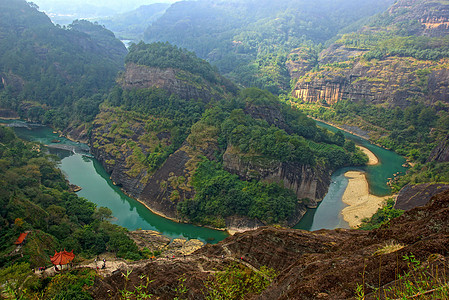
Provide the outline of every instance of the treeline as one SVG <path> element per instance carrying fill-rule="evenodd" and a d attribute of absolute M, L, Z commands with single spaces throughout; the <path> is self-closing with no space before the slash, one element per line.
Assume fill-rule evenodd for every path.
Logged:
<path fill-rule="evenodd" d="M 18 111 L 21 117 L 38 122 L 42 122 L 63 129 L 72 121 L 90 121 L 98 108 L 98 101 L 91 97 L 102 97 L 114 84 L 115 78 L 118 72 L 123 66 L 126 49 L 122 43 L 114 37 L 112 33 L 101 26 L 93 24 L 87 21 L 76 21 L 67 27 L 55 26 L 45 14 L 37 10 L 33 5 L 21 0 L 13 0 L 0 3 L 0 30 L 1 34 L 0 45 L 0 76 L 3 80 L 0 86 L 0 106 Z"/>
<path fill-rule="evenodd" d="M 84 257 L 89 257 L 108 251 L 116 252 L 118 256 L 131 259 L 138 259 L 142 257 L 136 245 L 126 234 L 126 229 L 111 224 L 107 220 L 111 215 L 111 210 L 102 207 L 98 208 L 92 203 L 69 191 L 68 185 L 61 172 L 56 167 L 55 157 L 48 157 L 39 144 L 25 142 L 17 138 L 11 129 L 0 126 L 0 184 L 1 188 L 0 199 L 0 266 L 5 267 L 22 262 L 27 263 L 33 268 L 50 264 L 49 255 L 53 255 L 55 251 L 66 249 Z M 19 252 L 14 252 L 15 247 L 14 242 L 20 234 L 26 231 L 30 231 L 25 244 Z"/>

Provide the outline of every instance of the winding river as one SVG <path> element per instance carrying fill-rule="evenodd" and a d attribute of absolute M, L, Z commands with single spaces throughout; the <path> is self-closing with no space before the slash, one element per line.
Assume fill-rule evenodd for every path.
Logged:
<path fill-rule="evenodd" d="M 346 206 L 341 200 L 349 180 L 343 175 L 348 171 L 355 170 L 364 171 L 369 185 L 370 193 L 377 196 L 386 196 L 391 194 L 391 190 L 386 183 L 397 173 L 403 173 L 407 170 L 402 165 L 406 162 L 403 157 L 393 152 L 372 144 L 368 141 L 362 138 L 343 131 L 345 137 L 366 148 L 373 152 L 379 160 L 379 164 L 370 166 L 360 167 L 349 167 L 340 169 L 333 173 L 331 179 L 331 184 L 328 192 L 323 200 L 316 209 L 309 209 L 306 214 L 294 228 L 312 231 L 322 229 L 349 228 L 348 223 L 344 221 L 340 212 Z M 318 125 L 334 132 L 338 131 L 339 129 L 321 122 L 316 121 Z"/>
<path fill-rule="evenodd" d="M 89 150 L 88 146 L 60 137 L 49 128 L 44 126 L 31 126 L 25 122 L 2 120 L 2 123 L 12 123 L 17 135 L 23 139 L 40 142 L 49 146 L 50 153 L 58 155 L 61 159 L 60 167 L 70 182 L 83 188 L 77 194 L 100 206 L 111 208 L 114 218 L 112 222 L 132 230 L 140 229 L 155 230 L 171 238 L 183 237 L 191 239 L 196 238 L 209 243 L 215 243 L 227 237 L 227 232 L 181 223 L 177 223 L 154 214 L 137 201 L 125 195 L 118 187 L 113 185 L 107 173 L 97 160 L 87 155 Z M 371 194 L 382 196 L 390 194 L 390 190 L 386 183 L 395 173 L 406 171 L 402 164 L 406 161 L 402 157 L 392 152 L 371 144 L 367 141 L 351 134 L 345 133 L 346 137 L 369 149 L 378 157 L 380 164 L 361 168 L 344 168 L 334 172 L 328 194 L 319 205 L 317 209 L 309 210 L 299 224 L 293 228 L 309 230 L 343 228 L 347 228 L 348 224 L 343 220 L 340 212 L 345 206 L 341 200 L 348 181 L 343 174 L 349 170 L 362 170 L 366 172 Z M 319 122 L 318 125 L 335 131 L 339 129 Z"/>

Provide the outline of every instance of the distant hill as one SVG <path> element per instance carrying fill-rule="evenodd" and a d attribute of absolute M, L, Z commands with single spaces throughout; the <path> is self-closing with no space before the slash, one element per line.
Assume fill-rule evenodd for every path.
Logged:
<path fill-rule="evenodd" d="M 123 40 L 131 40 L 136 43 L 143 39 L 143 35 L 146 28 L 163 15 L 166 10 L 171 4 L 165 3 L 156 3 L 149 5 L 144 5 L 132 11 L 120 14 L 107 18 L 99 19 L 98 23 L 103 25 L 107 28 L 115 33 L 117 37 Z"/>
<path fill-rule="evenodd" d="M 54 125 L 59 128 L 65 128 L 71 119 L 87 120 L 98 112 L 98 105 L 101 100 L 101 94 L 107 92 L 114 83 L 115 76 L 122 67 L 127 50 L 121 42 L 114 37 L 113 33 L 101 26 L 93 24 L 87 21 L 76 21 L 66 27 L 55 26 L 45 14 L 38 11 L 36 6 L 21 0 L 0 1 L 0 106 L 18 111 L 22 117 L 32 120 Z M 87 99 L 96 94 L 96 98 Z"/>
<path fill-rule="evenodd" d="M 201 0 L 177 2 L 167 9 L 166 13 L 146 30 L 144 37 L 147 42 L 166 41 L 194 52 L 200 57 L 207 60 L 218 67 L 220 71 L 246 86 L 254 86 L 266 88 L 273 92 L 278 93 L 289 89 L 289 75 L 285 66 L 286 56 L 291 50 L 304 44 L 315 45 L 326 42 L 337 34 L 342 29 L 365 17 L 370 16 L 387 8 L 393 1 L 388 0 L 378 1 L 365 0 L 361 1 L 331 1 L 327 0 L 311 1 L 300 0 L 264 1 L 247 0 L 241 1 L 221 1 Z"/>

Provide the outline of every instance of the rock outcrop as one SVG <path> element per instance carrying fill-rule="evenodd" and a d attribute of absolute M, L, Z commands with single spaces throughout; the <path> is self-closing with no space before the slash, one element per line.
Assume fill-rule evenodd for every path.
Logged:
<path fill-rule="evenodd" d="M 449 133 L 432 151 L 428 158 L 427 162 L 435 161 L 436 162 L 449 162 Z"/>
<path fill-rule="evenodd" d="M 449 105 L 447 95 L 449 95 L 449 69 L 439 67 L 446 61 L 421 61 L 411 58 L 390 57 L 383 60 L 369 62 L 360 60 L 341 63 L 337 66 L 324 66 L 320 71 L 309 73 L 299 79 L 292 93 L 293 96 L 307 103 L 319 103 L 327 105 L 332 105 L 341 100 L 360 101 L 366 101 L 373 104 L 387 104 L 392 106 L 405 107 L 410 104 L 411 98 L 421 98 L 425 96 L 426 104 L 431 105 L 439 101 Z"/>
<path fill-rule="evenodd" d="M 376 59 L 364 59 L 365 54 L 378 48 L 383 49 L 382 43 L 386 44 L 394 36 L 401 38 L 405 36 L 417 37 L 421 36 L 432 37 L 443 37 L 449 34 L 449 5 L 443 2 L 422 0 L 402 0 L 396 2 L 389 10 L 382 15 L 378 16 L 378 20 L 343 39 L 338 41 L 320 53 L 317 64 L 319 68 L 312 69 L 301 62 L 308 59 L 298 59 L 299 63 L 298 67 L 290 67 L 290 75 L 298 81 L 291 95 L 307 103 L 317 103 L 325 105 L 331 105 L 341 100 L 359 101 L 390 106 L 406 107 L 412 99 L 418 99 L 427 105 L 433 105 L 440 101 L 448 110 L 449 78 L 448 59 L 435 59 L 423 58 L 417 59 L 411 53 L 391 54 L 391 48 Z M 431 52 L 439 46 L 428 45 L 425 51 Z M 306 54 L 294 50 L 290 56 L 297 55 L 306 57 Z"/>
<path fill-rule="evenodd" d="M 446 190 L 449 190 L 449 184 L 426 183 L 422 184 L 417 184 L 415 185 L 409 184 L 403 187 L 398 194 L 394 208 L 404 210 L 410 210 L 416 207 L 425 206 L 430 200 L 433 196 Z"/>
<path fill-rule="evenodd" d="M 230 172 L 237 175 L 244 180 L 260 180 L 268 182 L 275 182 L 286 188 L 293 190 L 299 199 L 309 199 L 308 207 L 316 207 L 317 203 L 323 199 L 326 193 L 330 183 L 330 171 L 317 167 L 313 168 L 310 166 L 291 163 L 285 163 L 258 157 L 245 156 L 235 152 L 230 145 L 223 156 L 223 164 L 225 169 Z"/>
<path fill-rule="evenodd" d="M 126 70 L 122 76 L 118 80 L 122 87 L 126 89 L 160 88 L 178 96 L 183 99 L 194 100 L 201 100 L 205 102 L 209 102 L 213 100 L 218 100 L 222 98 L 225 90 L 218 88 L 199 76 L 178 69 L 168 68 L 163 69 L 154 67 L 151 67 L 130 63 L 126 65 Z"/>
<path fill-rule="evenodd" d="M 356 297 L 357 285 L 362 286 L 366 299 L 374 299 L 376 290 L 389 295 L 388 287 L 399 282 L 394 281 L 409 270 L 410 262 L 401 258 L 412 253 L 416 261 L 420 261 L 426 270 L 437 267 L 443 273 L 448 271 L 447 260 L 449 256 L 448 246 L 449 234 L 449 191 L 437 195 L 424 207 L 416 208 L 393 220 L 388 224 L 374 231 L 350 230 L 323 230 L 312 232 L 290 229 L 263 228 L 234 235 L 215 245 L 207 245 L 186 258 L 168 259 L 161 258 L 155 261 L 128 267 L 133 269 L 128 282 L 117 272 L 109 277 L 97 279 L 91 291 L 96 298 L 118 299 L 125 284 L 132 287 L 142 282 L 139 276 L 148 275 L 154 281 L 149 284 L 148 291 L 160 299 L 172 299 L 177 296 L 176 289 L 181 279 L 188 292 L 184 295 L 190 299 L 203 299 L 206 291 L 204 286 L 208 276 L 230 264 L 238 263 L 242 269 L 257 271 L 263 266 L 271 267 L 280 274 L 261 295 L 252 295 L 252 299 L 352 299 Z"/>

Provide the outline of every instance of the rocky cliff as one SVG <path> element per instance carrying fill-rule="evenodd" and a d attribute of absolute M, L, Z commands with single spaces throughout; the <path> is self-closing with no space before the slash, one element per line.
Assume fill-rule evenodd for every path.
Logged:
<path fill-rule="evenodd" d="M 449 162 L 449 135 L 447 135 L 432 151 L 429 157 L 428 162 L 432 162 L 433 161 L 442 163 L 445 162 Z"/>
<path fill-rule="evenodd" d="M 412 58 L 389 57 L 383 60 L 369 61 L 360 59 L 323 66 L 320 71 L 308 73 L 299 79 L 292 93 L 293 96 L 307 103 L 319 103 L 331 106 L 340 100 L 360 101 L 364 100 L 372 104 L 386 104 L 392 106 L 406 107 L 414 99 L 422 99 L 426 104 L 430 105 L 441 102 L 449 106 L 447 95 L 449 95 L 449 70 L 446 66 L 449 60 L 433 61 L 422 61 Z"/>
<path fill-rule="evenodd" d="M 246 295 L 253 299 L 355 299 L 357 292 L 357 285 L 361 286 L 366 299 L 376 299 L 376 290 L 391 296 L 389 287 L 402 285 L 399 277 L 409 271 L 410 262 L 403 258 L 412 254 L 415 261 L 420 261 L 425 270 L 440 269 L 443 275 L 448 269 L 447 260 L 449 256 L 447 244 L 449 236 L 449 192 L 444 192 L 434 197 L 427 206 L 411 210 L 383 227 L 370 232 L 358 230 L 321 230 L 316 232 L 288 229 L 263 228 L 238 234 L 228 238 L 216 245 L 207 245 L 186 258 L 162 259 L 127 266 L 133 270 L 127 283 L 121 273 L 125 270 L 119 270 L 109 277 L 97 279 L 90 292 L 98 299 L 118 299 L 120 295 L 119 290 L 124 288 L 126 283 L 129 287 L 137 286 L 142 281 L 138 276 L 149 275 L 152 281 L 146 290 L 161 299 L 172 299 L 177 296 L 177 288 L 180 278 L 184 278 L 183 285 L 188 289 L 184 296 L 189 299 L 206 299 L 205 281 L 210 280 L 215 273 L 230 264 L 236 264 L 248 272 L 258 272 L 263 265 L 272 268 L 280 274 L 261 295 Z M 447 273 L 440 278 L 446 280 Z"/>
<path fill-rule="evenodd" d="M 447 56 L 435 51 L 440 51 L 442 40 L 449 32 L 449 5 L 442 2 L 423 0 L 403 0 L 397 2 L 387 11 L 369 24 L 358 31 L 344 36 L 319 55 L 318 62 L 313 70 L 309 67 L 290 68 L 291 76 L 298 81 L 292 92 L 293 96 L 307 103 L 318 103 L 326 105 L 331 105 L 343 99 L 354 101 L 366 101 L 372 104 L 405 107 L 413 100 L 418 100 L 428 105 L 442 104 L 448 109 L 449 81 L 449 72 Z M 304 56 L 299 61 L 307 61 L 307 54 L 295 50 L 291 55 Z M 294 72 L 299 69 L 304 72 Z"/>
<path fill-rule="evenodd" d="M 316 207 L 318 202 L 322 200 L 327 192 L 330 182 L 330 171 L 319 167 L 314 167 L 292 163 L 283 163 L 278 161 L 266 159 L 262 157 L 247 156 L 238 153 L 230 145 L 223 156 L 223 160 L 224 168 L 230 172 L 236 174 L 244 180 L 260 180 L 268 182 L 275 182 L 285 187 L 294 191 L 298 199 L 306 199 L 307 206 L 311 208 Z"/>
<path fill-rule="evenodd" d="M 186 71 L 172 68 L 167 68 L 163 69 L 155 67 L 150 67 L 142 65 L 138 65 L 133 63 L 127 63 L 125 72 L 118 80 L 121 86 L 126 89 L 160 88 L 178 96 L 183 99 L 194 100 L 201 100 L 205 102 L 209 102 L 215 100 L 222 99 L 225 90 L 213 85 L 203 78 Z"/>

